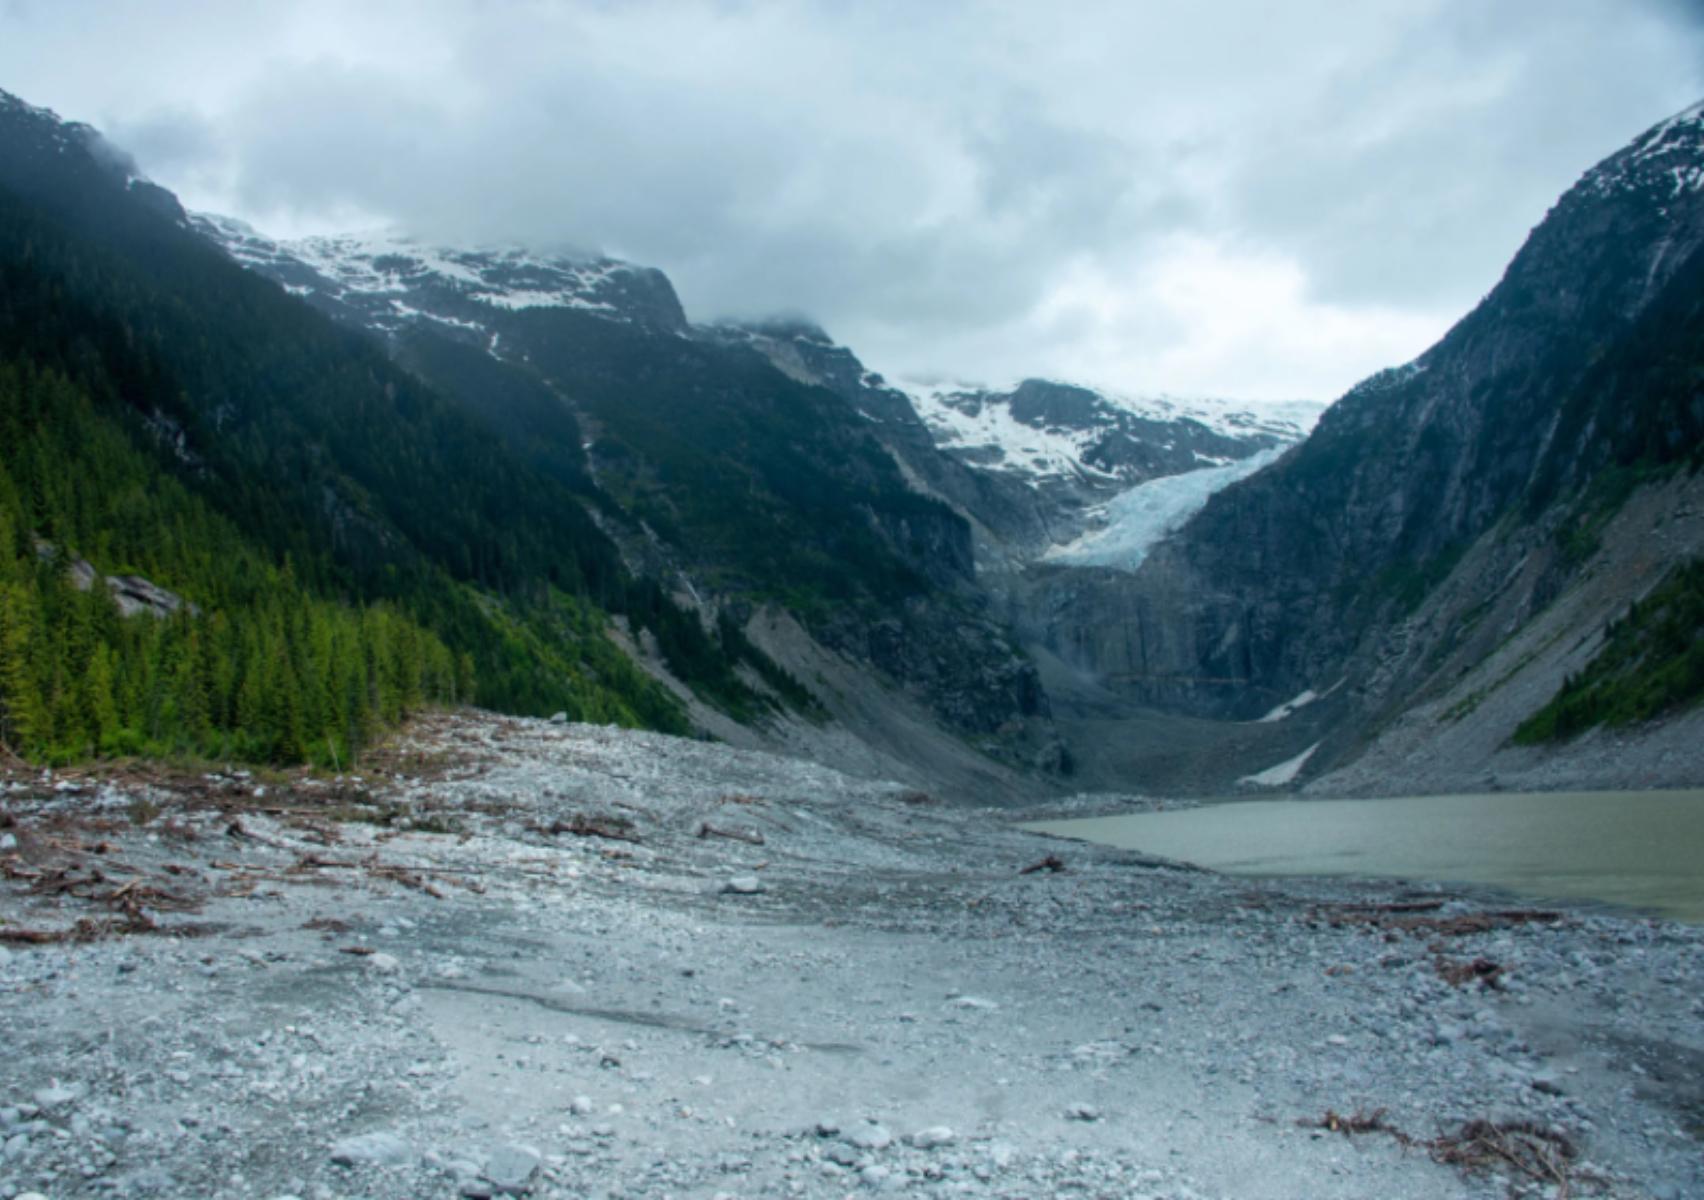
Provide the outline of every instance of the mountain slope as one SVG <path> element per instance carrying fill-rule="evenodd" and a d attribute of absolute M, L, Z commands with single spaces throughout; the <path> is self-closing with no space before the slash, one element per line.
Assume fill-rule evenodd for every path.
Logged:
<path fill-rule="evenodd" d="M 915 702 L 953 738 L 1024 768 L 1057 757 L 1035 669 L 981 610 L 970 523 L 905 472 L 863 413 L 832 388 L 780 369 L 745 338 L 683 325 L 672 291 L 661 274 L 603 260 L 430 247 L 406 240 L 339 239 L 273 243 L 235 222 L 200 216 L 196 228 L 237 260 L 344 323 L 379 338 L 397 362 L 428 380 L 537 469 L 560 482 L 618 546 L 629 568 L 653 579 L 716 630 L 743 629 L 762 640 L 782 615 L 801 626 L 815 645 Z M 779 633 L 769 646 L 846 721 L 860 682 L 817 683 L 841 671 Z"/>
<path fill-rule="evenodd" d="M 1156 548 L 1118 603 L 1130 645 L 1121 662 L 1129 692 L 1147 701 L 1205 715 L 1249 718 L 1296 693 L 1350 680 L 1333 702 L 1343 723 L 1309 767 L 1317 770 L 1360 752 L 1366 734 L 1457 679 L 1591 577 L 1602 548 L 1594 539 L 1642 483 L 1696 470 L 1704 443 L 1704 405 L 1698 382 L 1704 358 L 1704 106 L 1664 122 L 1583 176 L 1536 228 L 1490 295 L 1419 360 L 1363 382 L 1327 412 L 1308 441 L 1265 471 L 1216 495 L 1179 535 Z M 1566 629 L 1599 624 L 1656 580 L 1644 569 L 1608 589 Z M 1659 567 L 1693 551 L 1685 538 L 1669 544 L 1653 538 L 1647 556 Z"/>
<path fill-rule="evenodd" d="M 692 682 L 728 705 L 762 704 L 734 672 L 743 650 L 721 645 L 655 590 L 626 572 L 616 548 L 586 514 L 571 483 L 516 457 L 502 439 L 362 337 L 350 333 L 207 245 L 170 195 L 139 178 L 94 132 L 0 94 L 0 354 L 21 367 L 60 374 L 95 403 L 101 420 L 113 421 L 271 562 L 288 562 L 293 576 L 317 595 L 399 605 L 472 660 L 473 695 L 484 705 L 536 712 L 558 708 L 591 717 L 685 729 L 679 704 L 624 660 L 604 636 L 599 607 L 623 612 L 655 632 Z"/>

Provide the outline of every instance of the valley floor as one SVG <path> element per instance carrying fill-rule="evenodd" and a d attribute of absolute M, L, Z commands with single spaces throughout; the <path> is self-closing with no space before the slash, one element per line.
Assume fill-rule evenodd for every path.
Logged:
<path fill-rule="evenodd" d="M 125 771 L 11 774 L 0 821 L 0 1196 L 400 1197 L 473 1196 L 719 1197 L 851 1195 L 1355 1198 L 1494 1197 L 1532 1182 L 1489 1147 L 1446 1140 L 1482 1117 L 1572 1175 L 1572 1195 L 1680 1197 L 1704 1195 L 1704 929 L 1584 913 L 1534 914 L 1486 897 L 1389 884 L 1253 882 L 1020 832 L 1000 813 L 938 806 L 921 795 L 780 758 L 647 734 L 465 714 L 421 720 L 363 780 Z M 1352 1133 L 1318 1127 L 1327 1114 L 1379 1116 L 1386 1129 Z M 1452 1146 L 1486 1168 L 1474 1175 L 1434 1160 Z M 1570 1165 L 1548 1131 L 1564 1131 L 1579 1155 Z M 1066 869 L 1023 872 L 1054 854 Z"/>

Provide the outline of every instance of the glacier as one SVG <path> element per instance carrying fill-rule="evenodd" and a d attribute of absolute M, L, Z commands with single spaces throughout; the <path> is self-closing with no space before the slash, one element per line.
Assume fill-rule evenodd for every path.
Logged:
<path fill-rule="evenodd" d="M 1045 561 L 1068 565 L 1095 566 L 1134 571 L 1157 543 L 1177 530 L 1205 505 L 1212 495 L 1277 460 L 1290 446 L 1272 447 L 1237 462 L 1150 480 L 1118 495 L 1103 506 L 1104 525 L 1067 544 L 1053 548 L 1043 556 Z"/>

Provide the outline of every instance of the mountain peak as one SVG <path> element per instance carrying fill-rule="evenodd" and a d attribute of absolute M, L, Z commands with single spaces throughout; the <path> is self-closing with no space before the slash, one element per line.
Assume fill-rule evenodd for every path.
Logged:
<path fill-rule="evenodd" d="M 1581 184 L 1595 194 L 1644 193 L 1661 204 L 1688 193 L 1704 191 L 1704 101 L 1659 122 L 1620 151 L 1589 171 Z"/>
<path fill-rule="evenodd" d="M 605 256 L 538 252 L 516 246 L 472 248 L 443 246 L 392 229 L 281 240 L 269 238 L 242 221 L 211 214 L 196 214 L 196 228 L 223 247 L 231 257 L 323 307 L 359 309 L 368 324 L 392 331 L 418 319 L 463 329 L 474 335 L 491 335 L 502 314 L 537 309 L 569 310 L 616 321 L 680 333 L 687 320 L 671 284 L 661 272 Z"/>

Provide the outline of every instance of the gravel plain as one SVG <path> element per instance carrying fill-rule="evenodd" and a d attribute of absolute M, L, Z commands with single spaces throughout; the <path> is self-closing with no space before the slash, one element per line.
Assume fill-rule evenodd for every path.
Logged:
<path fill-rule="evenodd" d="M 0 1196 L 333 1198 L 865 1196 L 1412 1199 L 1590 1194 L 1672 1200 L 1704 1195 L 1704 930 L 1583 910 L 1537 912 L 1498 896 L 1384 882 L 1246 880 L 1017 830 L 1006 811 L 968 809 L 790 759 L 654 735 L 467 713 L 425 717 L 359 777 L 208 775 L 144 768 L 7 775 L 0 814 Z"/>

